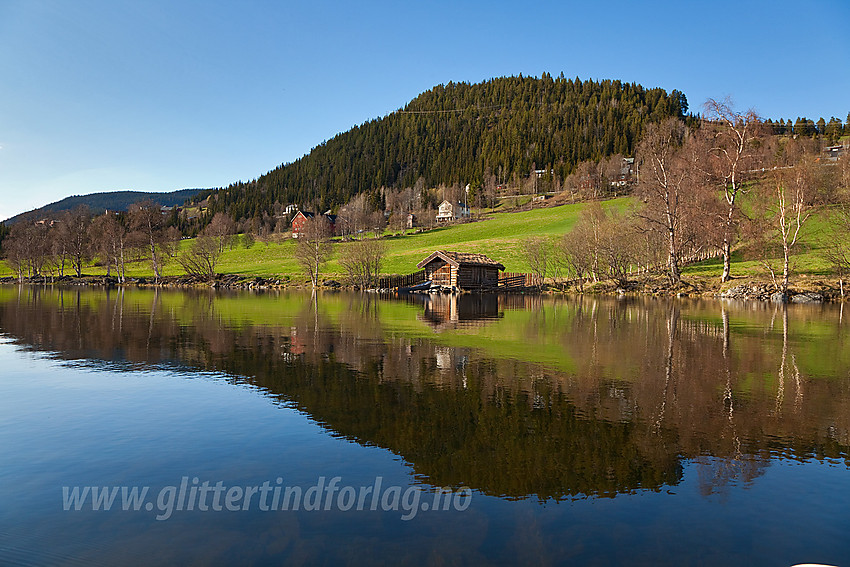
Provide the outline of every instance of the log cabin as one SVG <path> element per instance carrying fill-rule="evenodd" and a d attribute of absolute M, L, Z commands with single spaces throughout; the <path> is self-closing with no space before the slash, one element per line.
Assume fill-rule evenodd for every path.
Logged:
<path fill-rule="evenodd" d="M 420 269 L 425 270 L 425 278 L 434 284 L 466 290 L 494 289 L 498 286 L 499 272 L 506 270 L 503 264 L 494 261 L 483 254 L 453 252 L 438 250 L 427 257 L 416 266 Z"/>

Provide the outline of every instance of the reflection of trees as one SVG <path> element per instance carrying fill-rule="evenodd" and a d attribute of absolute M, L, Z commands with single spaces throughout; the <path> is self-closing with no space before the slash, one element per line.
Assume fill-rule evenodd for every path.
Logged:
<path fill-rule="evenodd" d="M 795 366 L 797 359 L 790 351 L 788 316 L 785 312 L 782 349 L 763 334 L 736 332 L 725 307 L 720 314 L 688 303 L 586 300 L 547 303 L 545 313 L 533 311 L 523 325 L 541 335 L 527 337 L 529 350 L 540 340 L 555 340 L 575 362 L 575 372 L 558 373 L 519 360 L 481 354 L 386 329 L 380 314 L 383 303 L 371 296 L 336 295 L 310 298 L 274 325 L 229 321 L 216 294 L 157 291 L 48 291 L 28 288 L 0 304 L 0 328 L 24 343 L 68 357 L 155 364 L 169 362 L 236 375 L 305 412 L 337 434 L 356 441 L 386 447 L 403 456 L 426 481 L 439 485 L 467 484 L 493 495 L 555 497 L 581 494 L 609 495 L 641 488 L 655 489 L 680 481 L 682 457 L 698 460 L 701 486 L 706 493 L 717 492 L 730 481 L 754 479 L 773 453 L 847 457 L 848 395 L 840 381 L 812 381 L 792 412 L 776 412 L 777 387 L 795 375 L 781 374 L 776 389 L 766 382 L 744 387 L 748 377 L 776 373 L 776 361 L 781 359 L 780 374 Z M 269 312 L 280 310 L 273 296 L 264 304 Z M 760 321 L 770 314 L 757 312 Z"/>
<path fill-rule="evenodd" d="M 739 480 L 748 483 L 761 475 L 768 464 L 768 459 L 761 455 L 743 454 L 740 435 L 737 430 L 735 419 L 735 390 L 733 382 L 731 355 L 730 351 L 731 339 L 729 312 L 726 305 L 721 304 L 722 336 L 722 359 L 718 360 L 722 364 L 721 373 L 724 379 L 722 401 L 723 413 L 727 422 L 725 427 L 721 431 L 720 440 L 724 442 L 725 450 L 719 457 L 700 455 L 695 459 L 700 490 L 703 495 L 718 493 L 725 493 L 729 486 Z"/>
<path fill-rule="evenodd" d="M 675 303 L 671 303 L 669 309 L 669 314 L 667 318 L 667 351 L 665 356 L 663 389 L 658 411 L 658 416 L 655 422 L 654 426 L 656 430 L 660 429 L 664 419 L 664 415 L 673 380 L 674 362 L 674 350 L 676 335 L 678 324 L 679 311 Z"/>
<path fill-rule="evenodd" d="M 800 371 L 797 364 L 795 354 L 791 352 L 789 361 L 788 324 L 788 313 L 787 306 L 783 305 L 782 310 L 783 327 L 782 332 L 782 351 L 779 368 L 777 375 L 778 379 L 778 384 L 776 398 L 775 412 L 777 415 L 781 414 L 784 399 L 786 378 L 789 373 L 793 380 L 796 394 L 794 404 L 794 412 L 799 411 L 803 395 Z"/>

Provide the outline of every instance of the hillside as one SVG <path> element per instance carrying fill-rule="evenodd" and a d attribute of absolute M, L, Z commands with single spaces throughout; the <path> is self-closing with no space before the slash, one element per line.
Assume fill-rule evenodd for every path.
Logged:
<path fill-rule="evenodd" d="M 81 205 L 87 205 L 95 215 L 107 210 L 127 210 L 131 204 L 146 200 L 152 200 L 162 206 L 172 207 L 182 205 L 190 198 L 204 190 L 201 189 L 184 189 L 166 193 L 129 191 L 102 192 L 68 197 L 37 209 L 14 216 L 4 222 L 9 225 L 26 218 L 36 220 L 57 213 L 73 209 Z"/>
<path fill-rule="evenodd" d="M 529 176 L 533 170 L 546 170 L 554 179 L 563 180 L 580 162 L 620 153 L 630 156 L 647 123 L 671 116 L 685 116 L 688 102 L 682 93 L 612 80 L 599 81 L 557 78 L 544 74 L 542 78 L 522 77 L 495 78 L 478 84 L 450 83 L 434 87 L 387 116 L 366 122 L 325 142 L 300 159 L 281 166 L 251 182 L 234 184 L 224 190 L 204 192 L 197 199 L 211 195 L 211 212 L 225 211 L 237 220 L 254 218 L 273 211 L 275 203 L 285 205 L 291 203 L 329 209 L 347 202 L 353 195 L 378 189 L 413 187 L 419 179 L 424 186 L 480 184 L 488 180 L 504 185 Z"/>

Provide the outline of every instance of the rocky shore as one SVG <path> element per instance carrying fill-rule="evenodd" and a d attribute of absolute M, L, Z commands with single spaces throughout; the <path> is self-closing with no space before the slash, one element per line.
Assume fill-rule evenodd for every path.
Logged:
<path fill-rule="evenodd" d="M 84 275 L 80 277 L 66 275 L 61 277 L 38 276 L 24 278 L 20 280 L 16 277 L 6 277 L 0 278 L 0 284 L 16 284 L 21 283 L 35 285 L 93 286 L 118 287 L 116 286 L 142 287 L 199 288 L 248 289 L 277 289 L 295 285 L 288 276 L 268 278 L 257 276 L 227 275 L 220 275 L 213 279 L 187 275 L 177 276 L 165 276 L 158 279 L 143 277 L 128 278 L 121 284 L 117 277 L 105 276 L 90 276 Z"/>
<path fill-rule="evenodd" d="M 771 285 L 765 284 L 742 284 L 730 288 L 716 295 L 723 299 L 745 300 L 755 300 L 776 303 L 820 303 L 840 298 L 833 297 L 832 290 L 824 290 L 823 292 L 813 291 L 798 291 L 790 290 L 786 293 L 778 292 Z"/>

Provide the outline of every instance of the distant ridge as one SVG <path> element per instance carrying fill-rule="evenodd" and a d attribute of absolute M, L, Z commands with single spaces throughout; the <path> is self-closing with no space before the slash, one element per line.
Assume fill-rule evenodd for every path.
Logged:
<path fill-rule="evenodd" d="M 30 219 L 36 220 L 59 213 L 73 209 L 81 205 L 87 205 L 95 215 L 108 210 L 126 211 L 133 203 L 149 199 L 161 205 L 170 207 L 183 205 L 190 198 L 204 190 L 205 189 L 184 189 L 165 193 L 155 192 L 125 191 L 103 192 L 71 196 L 34 210 L 19 214 L 6 220 L 5 224 L 10 225 L 21 220 Z"/>

